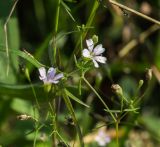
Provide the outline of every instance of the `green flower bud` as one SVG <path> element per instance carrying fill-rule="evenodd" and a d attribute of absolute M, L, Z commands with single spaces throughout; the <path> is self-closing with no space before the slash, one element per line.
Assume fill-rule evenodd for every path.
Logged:
<path fill-rule="evenodd" d="M 94 43 L 94 44 L 98 43 L 98 36 L 97 35 L 93 35 L 92 38 L 92 39 Z"/>
<path fill-rule="evenodd" d="M 85 31 L 86 28 L 84 24 L 83 23 L 81 28 L 83 30 L 81 31 Z"/>
<path fill-rule="evenodd" d="M 145 81 L 141 80 L 139 82 L 139 88 L 142 87 L 142 86 L 144 82 Z"/>

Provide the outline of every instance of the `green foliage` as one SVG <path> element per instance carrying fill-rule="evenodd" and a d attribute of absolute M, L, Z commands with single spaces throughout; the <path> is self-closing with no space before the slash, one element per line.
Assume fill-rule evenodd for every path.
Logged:
<path fill-rule="evenodd" d="M 160 39 L 158 31 L 160 22 L 157 20 L 159 8 L 157 8 L 158 0 L 153 2 L 145 1 L 123 1 L 122 6 L 119 2 L 110 0 L 106 1 L 102 0 L 51 0 L 15 1 L 8 0 L 4 1 L 0 1 L 0 117 L 0 146 L 20 146 L 28 147 L 32 146 L 36 147 L 47 146 L 80 146 L 97 147 L 101 143 L 95 140 L 101 128 L 106 128 L 101 132 L 102 138 L 110 137 L 111 141 L 106 143 L 108 147 L 134 145 L 130 138 L 133 132 L 147 132 L 150 136 L 148 139 L 153 146 L 159 146 L 160 139 L 159 115 L 160 111 L 159 106 L 159 101 L 160 59 Z M 107 57 L 107 64 L 100 64 L 100 68 L 94 68 L 95 53 L 94 50 L 90 51 L 90 57 L 84 57 L 83 50 L 89 48 L 86 43 L 86 40 L 92 38 L 95 45 L 100 44 L 107 50 L 103 53 L 103 57 Z M 63 74 L 63 77 L 50 83 L 51 77 L 48 73 L 43 77 L 39 72 L 39 67 L 45 67 L 47 71 L 51 67 L 56 68 L 56 74 Z M 153 78 L 147 79 L 144 71 L 152 67 Z M 141 136 L 138 141 L 143 143 L 143 136 Z"/>

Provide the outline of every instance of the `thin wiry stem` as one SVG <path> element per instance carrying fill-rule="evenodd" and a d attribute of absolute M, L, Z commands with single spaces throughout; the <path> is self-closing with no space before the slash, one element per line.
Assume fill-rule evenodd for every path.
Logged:
<path fill-rule="evenodd" d="M 31 86 L 32 91 L 35 98 L 35 99 L 38 109 L 40 109 L 40 105 L 39 104 L 36 92 L 32 83 L 30 77 L 28 69 L 26 69 L 25 74 Z"/>
<path fill-rule="evenodd" d="M 37 126 L 35 133 L 33 144 L 33 147 L 36 147 L 36 143 L 39 130 L 44 126 L 42 125 L 38 127 Z"/>
<path fill-rule="evenodd" d="M 116 141 L 117 147 L 119 147 L 119 123 L 117 119 L 116 126 Z"/>
<path fill-rule="evenodd" d="M 53 114 L 54 117 L 53 117 L 53 131 L 54 133 L 52 133 L 52 137 L 53 137 L 53 145 L 56 146 L 56 138 L 57 138 L 57 134 L 55 133 L 57 131 L 57 115 L 56 115 L 56 107 L 55 106 L 56 106 L 56 102 L 55 99 L 53 100 L 53 106 L 52 105 L 50 102 L 48 103 L 50 108 L 50 112 L 51 112 L 51 114 Z M 54 107 L 53 107 L 54 106 Z"/>
<path fill-rule="evenodd" d="M 56 34 L 58 30 L 59 19 L 60 7 L 61 0 L 58 0 L 57 5 L 56 15 L 55 20 L 55 28 L 54 29 L 56 30 L 54 30 Z"/>
<path fill-rule="evenodd" d="M 56 133 L 58 136 L 63 142 L 67 147 L 69 147 L 69 146 L 65 140 L 63 138 L 58 132 L 59 131 L 54 131 L 50 134 L 53 135 L 51 134 Z"/>
<path fill-rule="evenodd" d="M 85 27 L 85 31 L 83 31 L 79 39 L 78 38 L 78 43 L 77 41 L 76 46 L 73 52 L 72 53 L 71 57 L 67 65 L 67 69 L 69 65 L 70 66 L 71 66 L 74 58 L 74 55 L 77 55 L 80 51 L 79 44 L 80 46 L 81 40 L 84 40 L 88 32 L 91 27 L 92 24 L 98 8 L 99 6 L 99 2 L 96 0 L 94 0 L 93 6 L 89 17 L 86 23 Z"/>
<path fill-rule="evenodd" d="M 56 37 L 58 30 L 59 22 L 59 18 L 60 8 L 61 0 L 57 0 L 57 5 L 55 19 L 54 34 L 53 38 L 52 39 L 53 44 L 52 42 L 53 46 L 53 59 L 52 59 L 54 64 L 56 64 L 56 60 L 57 50 L 57 44 Z"/>
<path fill-rule="evenodd" d="M 147 20 L 152 22 L 160 26 L 160 21 L 157 20 L 152 18 L 137 11 L 128 7 L 117 2 L 113 0 L 107 0 L 112 4 L 118 6 L 120 8 L 124 9 L 137 15 L 145 19 L 147 19 Z"/>
<path fill-rule="evenodd" d="M 10 63 L 9 56 L 9 51 L 8 42 L 8 38 L 7 31 L 8 33 L 7 29 L 7 25 L 10 19 L 11 15 L 12 15 L 15 8 L 17 4 L 18 0 L 16 0 L 12 7 L 12 8 L 6 21 L 4 25 L 5 39 L 6 55 L 7 57 L 7 76 L 9 72 L 9 61 Z"/>
<path fill-rule="evenodd" d="M 87 78 L 83 77 L 82 78 L 84 81 L 96 95 L 105 107 L 108 111 L 110 114 L 112 118 L 115 122 L 117 121 L 115 117 L 110 110 L 106 104 L 101 97 L 97 92 L 90 84 L 86 79 Z"/>

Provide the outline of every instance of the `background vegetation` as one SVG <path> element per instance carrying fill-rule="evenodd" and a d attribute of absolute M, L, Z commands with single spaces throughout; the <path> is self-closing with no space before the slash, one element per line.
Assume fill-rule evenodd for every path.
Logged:
<path fill-rule="evenodd" d="M 42 82 L 39 79 L 38 67 L 42 64 L 49 67 L 54 65 L 64 72 L 72 72 L 75 68 L 73 54 L 80 58 L 79 48 L 86 47 L 85 40 L 90 38 L 94 35 L 99 36 L 99 43 L 102 43 L 106 51 L 104 55 L 107 59 L 107 64 L 101 66 L 97 69 L 93 68 L 86 73 L 86 77 L 92 86 L 96 89 L 110 109 L 116 109 L 120 107 L 119 99 L 111 89 L 112 84 L 117 83 L 122 87 L 124 95 L 129 99 L 134 98 L 140 79 L 145 82 L 138 92 L 139 97 L 144 96 L 138 105 L 139 108 L 138 113 L 128 113 L 121 121 L 119 125 L 119 146 L 144 147 L 156 147 L 160 146 L 160 85 L 160 48 L 159 25 L 138 15 L 114 5 L 110 1 L 104 0 L 33 0 L 21 0 L 17 1 L 9 0 L 1 0 L 0 3 L 0 145 L 13 147 L 22 146 L 26 147 L 33 146 L 54 146 L 52 137 L 53 131 L 51 123 L 54 115 L 46 121 L 48 110 L 48 97 L 57 97 L 54 91 L 48 94 L 44 89 Z M 94 133 L 102 126 L 107 126 L 106 132 L 112 141 L 107 145 L 110 147 L 115 146 L 116 140 L 116 133 L 115 126 L 110 124 L 111 119 L 108 113 L 104 111 L 104 107 L 92 90 L 90 90 L 82 80 L 82 94 L 78 95 L 78 73 L 72 77 L 68 78 L 67 85 L 68 90 L 74 94 L 73 98 L 77 97 L 86 104 L 90 106 L 90 109 L 76 102 L 71 100 L 78 123 L 81 128 L 84 139 L 85 145 L 90 147 L 99 146 L 94 140 Z M 62 99 L 57 111 L 57 121 L 59 133 L 57 143 L 61 147 L 65 141 L 68 144 L 76 140 L 76 135 L 75 124 L 71 124 L 68 120 L 72 121 L 70 114 L 65 103 Z M 159 12 L 160 4 L 158 0 L 119 0 L 118 2 L 153 18 L 159 20 Z M 22 114 L 26 114 L 40 120 L 38 124 L 35 119 L 29 119 L 22 121 L 16 117 Z M 150 81 L 146 76 L 146 68 L 153 70 L 153 76 Z M 37 112 L 35 99 L 36 97 L 40 105 L 41 109 Z M 82 39 L 83 44 L 79 44 Z"/>

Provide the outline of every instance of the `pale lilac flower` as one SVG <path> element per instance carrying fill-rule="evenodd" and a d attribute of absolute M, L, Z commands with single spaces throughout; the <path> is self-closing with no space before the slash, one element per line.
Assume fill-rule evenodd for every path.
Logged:
<path fill-rule="evenodd" d="M 56 69 L 52 67 L 51 66 L 47 72 L 46 73 L 46 69 L 43 67 L 42 67 L 38 69 L 39 71 L 40 77 L 39 75 L 40 81 L 41 79 L 44 83 L 45 84 L 53 84 L 51 83 L 56 84 L 57 84 L 62 77 L 63 79 L 63 73 L 57 74 L 56 73 Z"/>
<path fill-rule="evenodd" d="M 111 140 L 111 139 L 107 134 L 105 131 L 106 130 L 100 129 L 98 132 L 98 133 L 95 138 L 95 140 L 98 144 L 100 146 L 106 146 L 106 144 L 108 144 Z"/>
<path fill-rule="evenodd" d="M 102 47 L 102 44 L 97 45 L 94 49 L 94 43 L 92 39 L 88 39 L 90 40 L 86 40 L 86 42 L 88 49 L 84 49 L 82 52 L 82 55 L 86 58 L 90 58 L 93 62 L 95 67 L 98 68 L 99 66 L 97 62 L 102 63 L 106 63 L 107 58 L 102 56 L 102 54 L 105 50 L 106 49 Z"/>

